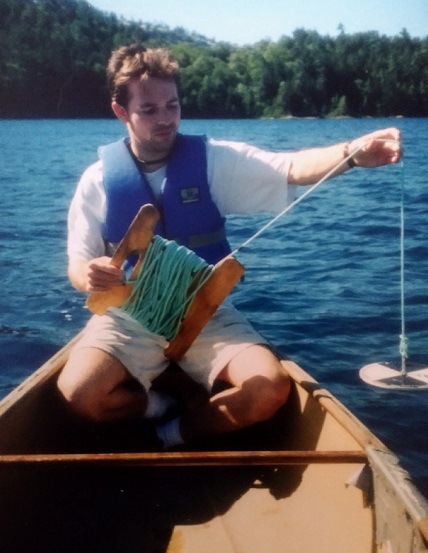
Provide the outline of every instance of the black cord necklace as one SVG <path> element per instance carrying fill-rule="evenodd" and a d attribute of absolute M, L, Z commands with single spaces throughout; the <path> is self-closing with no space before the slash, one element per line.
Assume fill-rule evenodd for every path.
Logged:
<path fill-rule="evenodd" d="M 159 164 L 164 162 L 168 160 L 169 156 L 170 155 L 165 156 L 165 157 L 154 160 L 148 160 L 148 161 L 140 159 L 141 158 L 136 157 L 137 161 L 143 166 L 147 166 Z"/>

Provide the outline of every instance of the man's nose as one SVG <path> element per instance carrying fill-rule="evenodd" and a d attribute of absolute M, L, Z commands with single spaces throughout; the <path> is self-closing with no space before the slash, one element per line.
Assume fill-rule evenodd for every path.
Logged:
<path fill-rule="evenodd" d="M 159 108 L 158 113 L 158 118 L 157 116 L 158 123 L 162 123 L 167 124 L 171 122 L 173 117 L 171 111 L 166 107 L 163 108 Z"/>

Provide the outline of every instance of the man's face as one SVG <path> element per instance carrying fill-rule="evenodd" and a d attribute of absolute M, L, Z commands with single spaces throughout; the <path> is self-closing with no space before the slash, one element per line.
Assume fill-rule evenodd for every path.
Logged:
<path fill-rule="evenodd" d="M 175 140 L 179 125 L 181 112 L 177 89 L 175 82 L 150 77 L 145 81 L 141 83 L 137 80 L 133 81 L 128 85 L 129 101 L 126 109 L 122 108 L 122 115 L 118 117 L 127 125 L 133 152 L 141 159 L 148 161 L 162 157 L 168 154 Z"/>

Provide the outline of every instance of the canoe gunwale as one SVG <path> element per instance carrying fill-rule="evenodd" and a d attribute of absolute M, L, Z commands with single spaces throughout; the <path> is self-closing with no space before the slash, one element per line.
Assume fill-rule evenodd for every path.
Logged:
<path fill-rule="evenodd" d="M 364 450 L 369 447 L 381 449 L 387 449 L 385 445 L 348 409 L 332 394 L 327 390 L 321 387 L 319 383 L 298 365 L 290 360 L 283 360 L 282 365 L 293 381 L 301 387 L 319 403 L 340 425 L 344 427 Z"/>

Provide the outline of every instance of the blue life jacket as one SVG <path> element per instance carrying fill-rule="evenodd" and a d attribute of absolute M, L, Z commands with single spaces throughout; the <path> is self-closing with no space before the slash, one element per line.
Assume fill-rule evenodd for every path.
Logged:
<path fill-rule="evenodd" d="M 139 169 L 129 150 L 125 139 L 99 148 L 99 155 L 103 163 L 103 179 L 106 196 L 106 218 L 104 226 L 104 238 L 107 242 L 116 243 L 122 239 L 141 206 L 148 203 L 155 205 L 161 214 L 161 219 L 154 233 L 192 249 L 210 264 L 214 264 L 229 254 L 231 249 L 225 235 L 225 221 L 211 197 L 207 178 L 206 139 L 202 136 L 186 136 L 179 134 L 168 162 L 166 172 L 166 182 L 158 201 L 143 174 Z"/>

